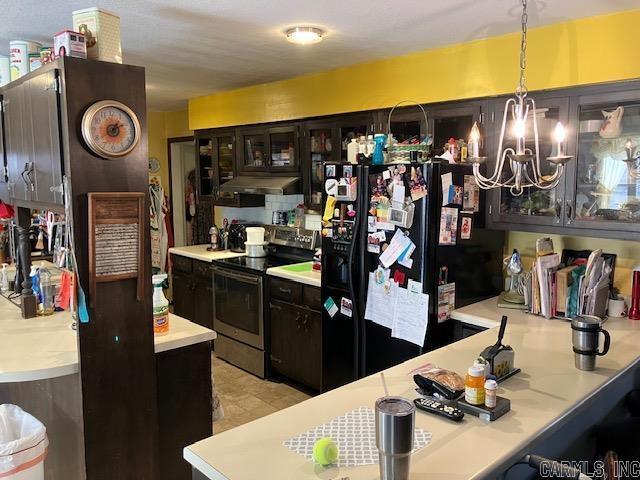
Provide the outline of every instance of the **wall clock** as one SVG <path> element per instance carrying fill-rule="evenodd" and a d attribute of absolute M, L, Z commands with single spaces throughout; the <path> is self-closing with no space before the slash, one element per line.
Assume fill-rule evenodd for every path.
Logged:
<path fill-rule="evenodd" d="M 157 173 L 159 172 L 161 168 L 159 160 L 155 157 L 149 157 L 149 172 L 152 173 Z"/>
<path fill-rule="evenodd" d="M 112 159 L 123 157 L 131 152 L 139 142 L 141 134 L 140 123 L 135 113 L 128 107 L 120 102 L 109 100 L 94 102 L 83 115 L 81 129 L 83 138 L 92 152 L 101 157 Z"/>

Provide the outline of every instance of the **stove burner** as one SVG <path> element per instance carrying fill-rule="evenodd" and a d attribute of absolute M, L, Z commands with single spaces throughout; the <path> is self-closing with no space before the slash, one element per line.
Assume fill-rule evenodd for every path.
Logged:
<path fill-rule="evenodd" d="M 241 257 L 236 257 L 216 260 L 216 262 L 235 266 L 243 269 L 261 272 L 265 272 L 268 268 L 291 264 L 297 261 L 289 260 L 271 256 L 254 258 L 243 256 Z"/>

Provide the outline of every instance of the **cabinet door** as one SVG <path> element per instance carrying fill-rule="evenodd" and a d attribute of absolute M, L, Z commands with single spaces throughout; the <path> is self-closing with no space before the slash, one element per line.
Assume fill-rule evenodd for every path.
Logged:
<path fill-rule="evenodd" d="M 566 222 L 574 227 L 598 230 L 640 231 L 640 90 L 621 91 L 578 97 L 576 106 L 578 122 L 576 126 L 576 158 L 569 164 L 571 183 L 568 189 Z"/>
<path fill-rule="evenodd" d="M 525 224 L 553 226 L 563 225 L 562 213 L 564 209 L 566 170 L 558 185 L 554 189 L 543 190 L 532 187 L 526 188 L 520 196 L 513 195 L 508 188 L 495 189 L 491 208 L 493 220 L 500 223 Z M 538 121 L 540 164 L 543 175 L 552 175 L 556 168 L 545 159 L 554 153 L 553 132 L 558 122 L 568 125 L 569 109 L 569 97 L 548 97 L 532 94 L 536 99 L 536 108 Z M 490 177 L 494 171 L 499 147 L 499 140 L 506 99 L 500 99 L 492 102 L 491 119 L 491 129 L 485 151 L 488 157 L 486 177 Z M 507 112 L 507 124 L 502 149 L 515 148 L 515 140 L 510 112 Z M 532 116 L 529 116 L 526 129 L 527 147 L 535 151 L 534 133 Z M 511 175 L 508 160 L 505 160 L 501 178 L 505 182 Z"/>
<path fill-rule="evenodd" d="M 28 116 L 28 109 L 26 109 L 25 84 L 21 83 L 8 89 L 4 95 L 6 136 L 5 140 L 8 169 L 8 185 L 10 199 L 25 200 L 31 200 L 31 189 L 27 179 L 23 178 L 22 174 L 30 161 L 29 154 L 30 150 L 29 143 L 30 135 L 26 134 L 31 131 Z"/>
<path fill-rule="evenodd" d="M 43 203 L 56 204 L 63 204 L 63 198 L 61 189 L 63 172 L 60 137 L 59 116 L 58 70 L 49 70 L 30 79 L 26 84 L 25 94 L 29 104 L 29 117 L 31 121 L 31 132 L 32 141 L 30 155 L 30 160 L 34 165 L 34 179 L 35 187 L 33 200 Z"/>
<path fill-rule="evenodd" d="M 213 161 L 214 189 L 214 200 L 216 205 L 227 205 L 234 206 L 238 204 L 238 195 L 228 192 L 219 192 L 219 187 L 228 181 L 233 179 L 235 175 L 235 138 L 233 132 L 227 134 L 215 135 L 213 145 L 214 150 Z"/>
<path fill-rule="evenodd" d="M 0 199 L 9 203 L 8 191 L 7 187 L 8 183 L 7 168 L 7 160 L 5 144 L 5 119 L 3 101 L 3 96 L 0 94 Z"/>
<path fill-rule="evenodd" d="M 285 126 L 281 127 L 268 128 L 267 137 L 269 149 L 269 170 L 272 172 L 298 172 L 300 168 L 298 141 L 298 131 L 297 126 Z"/>
<path fill-rule="evenodd" d="M 347 162 L 347 146 L 353 138 L 357 139 L 362 136 L 366 136 L 374 133 L 376 126 L 381 123 L 376 121 L 378 118 L 375 112 L 367 112 L 367 113 L 352 115 L 343 115 L 337 116 L 334 120 L 334 127 L 336 131 L 335 135 L 340 144 L 335 146 L 335 148 L 339 147 L 340 156 L 337 160 Z"/>
<path fill-rule="evenodd" d="M 298 368 L 297 364 L 299 355 L 299 326 L 301 319 L 301 315 L 299 309 L 292 305 L 278 301 L 270 301 L 270 307 L 271 347 L 270 358 L 272 367 L 281 374 L 294 380 L 299 381 Z"/>
<path fill-rule="evenodd" d="M 379 112 L 376 133 L 380 130 L 385 134 L 391 133 L 396 140 L 400 143 L 414 139 L 420 140 L 427 135 L 429 128 L 425 115 L 418 105 L 407 104 L 407 106 L 400 106 L 395 108 L 392 113 L 390 108 Z M 391 112 L 391 117 L 388 116 Z"/>
<path fill-rule="evenodd" d="M 196 277 L 194 282 L 195 288 L 193 297 L 194 305 L 194 322 L 206 328 L 213 329 L 213 300 L 213 278 Z"/>
<path fill-rule="evenodd" d="M 322 321 L 320 313 L 312 310 L 302 309 L 299 330 L 299 340 L 298 373 L 300 382 L 316 390 L 321 390 L 321 384 L 322 372 L 320 367 L 322 363 Z"/>
<path fill-rule="evenodd" d="M 483 103 L 479 102 L 449 103 L 430 107 L 428 111 L 429 124 L 429 129 L 433 136 L 433 148 L 436 155 L 443 153 L 445 144 L 448 142 L 450 138 L 468 140 L 470 132 L 475 122 L 478 122 L 481 128 L 481 133 L 484 134 L 482 127 L 482 123 Z"/>
<path fill-rule="evenodd" d="M 212 196 L 215 184 L 214 179 L 214 164 L 213 160 L 214 154 L 214 143 L 211 134 L 203 133 L 197 135 L 195 139 L 196 144 L 197 166 L 197 187 L 199 196 Z"/>
<path fill-rule="evenodd" d="M 177 273 L 174 271 L 172 275 L 173 305 L 173 313 L 188 320 L 193 321 L 195 320 L 195 311 L 194 292 L 195 286 L 193 280 L 188 276 Z"/>
<path fill-rule="evenodd" d="M 301 163 L 306 205 L 309 210 L 321 212 L 322 194 L 324 186 L 323 162 L 330 161 L 337 161 L 339 157 L 339 144 L 334 135 L 334 130 L 331 122 L 320 122 L 316 123 L 308 123 L 304 125 L 302 135 L 303 140 L 301 147 L 302 162 Z"/>
<path fill-rule="evenodd" d="M 238 129 L 237 134 L 238 153 L 239 155 L 238 164 L 240 172 L 247 174 L 266 173 L 269 167 L 268 160 L 268 144 L 266 132 L 265 128 L 247 128 L 243 129 Z"/>

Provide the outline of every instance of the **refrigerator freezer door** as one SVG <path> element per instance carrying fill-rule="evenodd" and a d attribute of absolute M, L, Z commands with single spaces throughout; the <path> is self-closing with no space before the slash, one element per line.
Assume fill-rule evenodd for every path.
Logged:
<path fill-rule="evenodd" d="M 322 241 L 322 267 L 323 339 L 322 391 L 327 391 L 360 378 L 360 336 L 359 332 L 360 312 L 357 300 L 358 285 L 353 266 L 357 261 L 357 248 L 353 248 L 359 240 L 359 223 L 361 211 L 358 195 L 359 185 L 356 181 L 356 198 L 352 201 L 353 196 L 341 197 L 349 200 L 336 200 L 333 216 L 326 225 Z M 323 164 L 325 179 L 343 183 L 350 178 L 357 179 L 363 167 L 331 163 Z M 326 205 L 327 196 L 326 190 L 323 194 L 323 205 Z M 333 303 L 339 308 L 330 308 Z"/>
<path fill-rule="evenodd" d="M 361 335 L 361 375 L 368 375 L 401 363 L 422 353 L 422 349 L 414 344 L 391 336 L 391 330 L 363 318 L 360 325 Z M 394 262 L 390 267 L 390 275 L 401 280 L 401 287 L 406 288 L 409 280 L 425 284 L 425 241 L 428 200 L 428 195 L 413 202 L 413 221 L 410 228 L 401 230 L 408 232 L 409 237 L 416 247 L 411 256 L 411 267 Z M 385 165 L 364 167 L 363 172 L 361 202 L 366 206 L 361 210 L 368 211 L 371 206 L 372 197 L 383 193 L 383 187 L 387 182 L 402 179 L 405 195 L 410 197 L 411 187 L 411 168 L 420 169 L 424 179 L 428 168 L 424 165 L 396 164 Z M 371 220 L 368 215 L 362 219 L 360 228 L 363 233 L 359 243 L 360 261 L 355 267 L 358 271 L 360 289 L 358 294 L 361 312 L 365 312 L 366 307 L 369 273 L 375 271 L 379 264 L 379 254 L 369 247 L 369 235 L 383 230 L 369 227 Z M 385 243 L 389 242 L 396 231 L 388 229 L 385 233 Z M 387 191 L 386 195 L 392 198 L 391 193 Z"/>

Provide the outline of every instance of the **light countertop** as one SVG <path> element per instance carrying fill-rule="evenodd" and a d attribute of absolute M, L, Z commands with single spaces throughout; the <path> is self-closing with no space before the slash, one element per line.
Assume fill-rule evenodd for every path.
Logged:
<path fill-rule="evenodd" d="M 36 257 L 32 259 L 32 265 L 38 267 L 43 267 L 47 269 L 51 274 L 51 279 L 52 283 L 59 283 L 61 278 L 62 270 L 50 261 L 44 260 L 40 260 Z M 13 281 L 15 279 L 16 269 L 16 264 L 12 263 L 7 266 L 7 272 L 9 281 Z"/>
<path fill-rule="evenodd" d="M 220 259 L 237 257 L 246 255 L 243 253 L 239 253 L 228 250 L 216 251 L 206 251 L 210 244 L 206 244 L 202 245 L 197 245 L 181 247 L 173 247 L 169 249 L 169 253 L 207 262 Z"/>
<path fill-rule="evenodd" d="M 574 369 L 570 324 L 561 321 L 547 320 L 516 311 L 497 308 L 497 298 L 461 309 L 465 322 L 476 316 L 483 322 L 497 323 L 503 313 L 509 315 L 504 341 L 515 349 L 515 363 L 523 372 L 501 383 L 497 393 L 511 400 L 512 410 L 498 421 L 487 424 L 475 417 L 467 415 L 461 424 L 420 412 L 416 413 L 416 425 L 433 433 L 432 443 L 411 456 L 411 479 L 475 479 L 496 476 L 530 450 L 532 442 L 545 433 L 555 432 L 565 424 L 587 399 L 599 394 L 603 388 L 639 364 L 640 323 L 624 319 L 610 319 L 605 325 L 611 336 L 611 349 L 607 355 L 599 358 L 597 371 L 584 372 Z M 322 468 L 282 446 L 283 441 L 361 406 L 373 407 L 375 400 L 383 394 L 379 376 L 373 375 L 239 427 L 221 433 L 184 448 L 184 458 L 210 479 L 239 479 L 250 478 L 273 479 L 289 478 L 304 479 L 330 479 L 348 477 L 352 480 L 378 478 L 378 465 L 348 469 Z M 410 371 L 430 361 L 463 374 L 484 348 L 495 343 L 498 330 L 493 328 L 388 369 L 385 374 L 390 393 L 414 399 L 417 395 Z"/>
<path fill-rule="evenodd" d="M 0 297 L 0 383 L 29 381 L 53 378 L 78 372 L 78 353 L 76 332 L 71 329 L 71 312 L 57 312 L 50 316 L 22 320 L 20 309 L 5 299 Z M 211 340 L 216 337 L 215 332 L 170 313 L 170 334 L 155 338 L 155 352 L 158 353 Z"/>
<path fill-rule="evenodd" d="M 321 273 L 318 271 L 314 271 L 310 268 L 313 262 L 306 262 L 298 264 L 268 268 L 265 272 L 269 275 L 294 281 L 316 287 L 321 287 Z M 288 268 L 298 265 L 309 265 L 309 271 L 292 271 Z"/>

